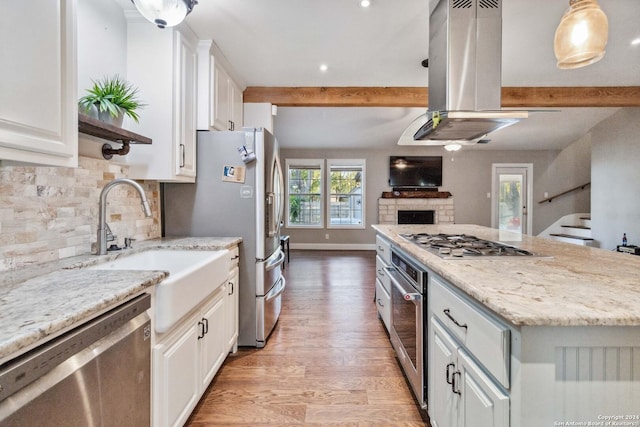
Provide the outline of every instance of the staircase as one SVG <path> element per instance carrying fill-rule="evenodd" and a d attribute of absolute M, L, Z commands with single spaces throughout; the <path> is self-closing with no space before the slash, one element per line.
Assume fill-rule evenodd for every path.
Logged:
<path fill-rule="evenodd" d="M 590 223 L 591 219 L 590 214 L 572 214 L 563 217 L 537 236 L 545 237 L 564 242 L 584 246 L 599 247 L 598 243 L 591 237 L 591 230 Z"/>

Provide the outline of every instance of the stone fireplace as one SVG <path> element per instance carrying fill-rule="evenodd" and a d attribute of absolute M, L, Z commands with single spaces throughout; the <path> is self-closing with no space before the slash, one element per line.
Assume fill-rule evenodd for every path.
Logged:
<path fill-rule="evenodd" d="M 433 224 L 454 223 L 454 202 L 452 197 L 444 198 L 387 198 L 383 197 L 378 199 L 378 224 L 394 224 L 411 223 L 415 224 L 424 223 L 429 223 L 428 218 L 429 214 L 423 214 L 424 211 L 433 211 Z M 411 211 L 416 211 L 412 215 Z M 401 217 L 399 222 L 399 212 Z"/>

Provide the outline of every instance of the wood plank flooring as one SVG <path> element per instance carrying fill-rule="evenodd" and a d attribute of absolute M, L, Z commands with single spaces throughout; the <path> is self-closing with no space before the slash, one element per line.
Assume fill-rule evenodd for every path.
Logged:
<path fill-rule="evenodd" d="M 291 263 L 286 266 L 287 287 L 283 297 L 282 315 L 264 349 L 241 348 L 236 355 L 229 356 L 187 423 L 191 427 L 216 426 L 266 426 L 429 427 L 427 417 L 417 406 L 395 357 L 385 329 L 378 317 L 373 299 L 375 278 L 375 251 L 304 251 L 292 250 Z"/>

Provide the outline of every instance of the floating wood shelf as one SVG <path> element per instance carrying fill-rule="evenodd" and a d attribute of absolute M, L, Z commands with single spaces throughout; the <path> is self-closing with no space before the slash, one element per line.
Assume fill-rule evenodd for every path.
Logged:
<path fill-rule="evenodd" d="M 451 192 L 429 191 L 398 191 L 394 192 L 382 192 L 382 198 L 448 198 L 452 196 Z"/>
<path fill-rule="evenodd" d="M 114 149 L 108 144 L 103 144 L 102 149 L 103 157 L 108 160 L 115 155 L 125 155 L 129 152 L 130 144 L 152 144 L 152 139 L 107 123 L 86 115 L 78 113 L 78 132 L 104 139 L 110 141 L 121 143 L 122 147 L 119 149 Z"/>

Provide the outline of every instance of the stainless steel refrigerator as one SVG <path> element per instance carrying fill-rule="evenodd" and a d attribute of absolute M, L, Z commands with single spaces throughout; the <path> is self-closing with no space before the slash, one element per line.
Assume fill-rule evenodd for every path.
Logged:
<path fill-rule="evenodd" d="M 275 326 L 281 310 L 281 300 L 285 287 L 285 279 L 282 275 L 282 264 L 285 256 L 280 247 L 279 235 L 284 205 L 283 194 L 283 178 L 277 139 L 264 129 L 244 128 L 243 131 L 221 132 L 199 131 L 197 139 L 197 176 L 195 184 L 167 183 L 163 185 L 163 216 L 165 236 L 224 237 L 240 236 L 243 240 L 240 246 L 239 345 L 246 346 L 264 347 L 268 336 Z"/>

